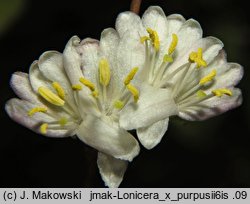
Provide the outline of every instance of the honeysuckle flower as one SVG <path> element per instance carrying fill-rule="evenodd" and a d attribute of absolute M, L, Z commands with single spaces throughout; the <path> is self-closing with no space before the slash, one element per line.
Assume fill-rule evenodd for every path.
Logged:
<path fill-rule="evenodd" d="M 187 120 L 204 120 L 239 106 L 242 102 L 241 90 L 235 87 L 243 76 L 243 69 L 238 63 L 228 63 L 226 57 L 222 42 L 218 39 L 214 37 L 202 37 L 202 30 L 199 23 L 193 19 L 185 20 L 180 14 L 173 14 L 166 17 L 162 9 L 156 6 L 152 6 L 147 9 L 141 19 L 138 15 L 131 12 L 124 12 L 119 15 L 116 22 L 116 29 L 120 35 L 127 39 L 127 46 L 119 55 L 123 56 L 122 61 L 126 66 L 126 63 L 131 61 L 139 67 L 139 73 L 135 79 L 140 86 L 140 98 L 137 104 L 130 104 L 123 109 L 121 113 L 120 122 L 121 127 L 128 129 L 137 129 L 137 134 L 140 141 L 146 148 L 150 149 L 159 143 L 168 127 L 169 117 L 175 115 Z"/>
<path fill-rule="evenodd" d="M 132 85 L 132 80 L 137 71 L 137 67 L 130 70 L 117 70 L 112 53 L 116 50 L 108 31 L 102 34 L 100 45 L 98 41 L 91 39 L 86 39 L 80 42 L 79 38 L 75 36 L 70 39 L 63 53 L 64 54 L 54 51 L 49 51 L 42 54 L 38 61 L 34 61 L 31 66 L 28 74 L 21 72 L 17 72 L 13 74 L 10 83 L 12 88 L 20 99 L 16 98 L 10 99 L 6 104 L 6 110 L 10 117 L 17 122 L 38 133 L 51 137 L 66 137 L 76 135 L 81 140 L 99 151 L 97 162 L 101 175 L 107 186 L 112 187 L 118 187 L 122 180 L 128 164 L 139 152 L 139 146 L 137 140 L 129 133 L 125 130 L 119 127 L 119 113 L 128 102 L 136 103 L 139 97 L 139 93 L 135 86 Z"/>

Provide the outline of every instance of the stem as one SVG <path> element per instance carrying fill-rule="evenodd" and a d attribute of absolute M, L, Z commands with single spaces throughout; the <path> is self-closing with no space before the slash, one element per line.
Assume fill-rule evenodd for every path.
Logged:
<path fill-rule="evenodd" d="M 135 12 L 133 13 L 139 14 L 141 2 L 143 0 L 132 0 L 131 3 L 130 7 L 130 11 Z"/>

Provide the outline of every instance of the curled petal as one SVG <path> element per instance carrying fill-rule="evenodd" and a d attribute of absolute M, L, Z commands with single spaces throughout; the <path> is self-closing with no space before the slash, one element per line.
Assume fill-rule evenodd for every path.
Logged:
<path fill-rule="evenodd" d="M 63 61 L 64 67 L 71 84 L 78 84 L 79 82 L 80 77 L 84 77 L 83 76 L 81 69 L 81 62 L 80 55 L 77 49 L 80 43 L 80 39 L 76 36 L 73 36 L 69 41 L 66 46 L 63 53 Z"/>
<path fill-rule="evenodd" d="M 83 122 L 81 124 L 79 128 L 76 133 L 79 138 L 85 143 L 93 147 L 99 151 L 114 157 L 120 159 L 131 161 L 134 157 L 138 155 L 139 151 L 139 147 L 138 143 L 134 137 L 126 131 L 118 127 L 118 125 L 113 122 L 104 121 L 108 119 L 107 118 L 103 120 L 97 117 L 91 115 L 87 115 Z"/>
<path fill-rule="evenodd" d="M 98 154 L 97 163 L 101 176 L 106 186 L 113 188 L 119 187 L 119 186 L 123 179 L 124 174 L 127 168 L 128 162 L 123 160 L 117 159 L 113 157 L 103 153 L 99 152 Z"/>

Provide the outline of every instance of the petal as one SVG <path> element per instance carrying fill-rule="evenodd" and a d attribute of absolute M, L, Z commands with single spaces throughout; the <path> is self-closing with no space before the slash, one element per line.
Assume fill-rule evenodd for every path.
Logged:
<path fill-rule="evenodd" d="M 104 30 L 103 30 L 101 34 L 100 45 L 100 50 L 102 57 L 103 55 L 107 58 L 108 58 L 112 68 L 116 66 L 116 53 L 120 38 L 117 32 L 117 31 L 112 28 L 108 28 Z"/>
<path fill-rule="evenodd" d="M 19 72 L 15 72 L 12 76 L 10 82 L 10 84 L 12 88 L 16 94 L 16 95 L 22 99 L 26 100 L 32 103 L 36 103 L 39 104 L 40 102 L 37 95 L 36 95 L 32 89 L 31 85 L 30 84 L 29 77 L 27 73 Z"/>
<path fill-rule="evenodd" d="M 105 183 L 105 185 L 112 188 L 118 188 L 123 179 L 124 174 L 127 168 L 128 162 L 123 160 L 117 159 L 113 157 L 103 153 L 99 152 L 98 155 L 97 164 L 102 178 Z"/>
<path fill-rule="evenodd" d="M 182 25 L 177 34 L 179 41 L 178 39 L 178 44 L 176 48 L 177 52 L 181 52 L 183 50 L 192 46 L 197 41 L 202 38 L 202 30 L 200 25 L 199 22 L 193 19 L 189 19 Z"/>
<path fill-rule="evenodd" d="M 116 29 L 119 34 L 120 37 L 124 37 L 123 36 L 128 30 L 132 31 L 136 31 L 140 36 L 146 35 L 146 33 L 145 29 L 142 24 L 142 22 L 139 16 L 132 12 L 128 11 L 127 12 L 123 12 L 119 14 L 116 20 L 116 26 L 115 24 Z"/>
<path fill-rule="evenodd" d="M 31 65 L 29 71 L 29 79 L 32 87 L 34 91 L 35 92 L 37 93 L 38 92 L 38 88 L 42 86 L 45 87 L 51 87 L 51 82 L 46 79 L 48 78 L 44 77 L 44 76 L 39 69 L 38 62 L 39 61 L 34 61 Z"/>
<path fill-rule="evenodd" d="M 121 81 L 120 85 L 124 85 L 123 84 L 122 82 L 131 70 L 132 68 L 137 67 L 142 70 L 144 64 L 145 58 L 145 49 L 144 45 L 140 42 L 140 37 L 138 33 L 134 31 L 129 32 L 129 31 L 125 33 L 124 34 L 120 41 L 117 52 L 117 70 L 114 70 L 114 77 L 117 77 L 116 81 Z M 137 77 L 138 73 L 135 77 L 136 79 Z"/>
<path fill-rule="evenodd" d="M 91 115 L 87 115 L 84 119 L 76 133 L 79 138 L 85 143 L 91 146 L 99 151 L 112 156 L 118 159 L 128 160 L 131 161 L 134 157 L 138 155 L 139 151 L 139 147 L 138 143 L 134 137 L 126 131 L 118 127 L 118 125 L 114 122 L 107 122 L 107 118 L 101 119 Z"/>
<path fill-rule="evenodd" d="M 120 40 L 120 38 L 117 32 L 117 31 L 112 28 L 107 28 L 101 33 L 100 46 L 100 50 L 99 57 L 107 59 L 109 63 L 111 72 L 111 78 L 107 91 L 107 95 L 110 100 L 117 96 L 117 95 L 120 90 L 123 83 L 119 77 L 120 75 L 117 76 L 117 72 L 118 74 L 122 68 L 123 67 L 118 67 L 117 60 L 117 52 Z M 125 76 L 122 77 L 125 78 Z"/>
<path fill-rule="evenodd" d="M 63 53 L 63 63 L 65 68 L 65 72 L 66 72 L 71 84 L 78 84 L 79 82 L 80 77 L 84 77 L 83 76 L 81 69 L 81 62 L 80 55 L 77 49 L 80 43 L 80 39 L 76 36 L 73 36 L 69 41 L 66 46 Z"/>
<path fill-rule="evenodd" d="M 164 11 L 158 6 L 150 6 L 145 12 L 142 17 L 142 22 L 145 28 L 150 28 L 157 31 L 158 34 L 160 39 L 160 42 L 166 39 L 167 33 L 167 20 Z"/>
<path fill-rule="evenodd" d="M 57 82 L 61 85 L 64 90 L 66 94 L 66 101 L 71 104 L 71 106 L 76 113 L 77 111 L 75 101 L 73 96 L 73 92 L 69 80 L 66 75 L 66 73 L 63 66 L 63 58 L 61 53 L 54 51 L 47 51 L 40 56 L 38 63 L 39 69 L 43 75 L 44 76 L 52 82 Z"/>
<path fill-rule="evenodd" d="M 187 108 L 179 113 L 179 116 L 184 119 L 193 121 L 200 120 L 204 120 L 223 113 L 239 106 L 242 104 L 242 95 L 240 89 L 234 88 L 228 88 L 233 92 L 233 96 L 228 96 L 224 95 L 221 97 L 216 97 L 216 96 L 210 99 L 205 101 L 199 105 Z"/>
<path fill-rule="evenodd" d="M 83 75 L 92 82 L 96 84 L 97 84 L 98 76 L 98 66 L 99 58 L 98 54 L 99 50 L 99 41 L 92 39 L 88 38 L 88 39 L 83 40 L 80 44 L 78 48 L 79 51 L 81 56 L 81 63 L 82 67 Z"/>
<path fill-rule="evenodd" d="M 177 114 L 177 107 L 173 99 L 172 100 L 171 90 L 165 89 L 159 89 L 146 85 L 142 85 L 140 92 L 140 96 L 139 100 L 137 104 L 133 103 L 128 104 L 121 112 L 120 118 L 119 122 L 121 127 L 125 129 L 130 130 L 149 126 L 161 120 L 168 118 L 169 116 Z"/>
<path fill-rule="evenodd" d="M 244 73 L 243 67 L 239 64 L 235 63 L 227 63 L 225 66 L 227 67 L 225 72 L 218 75 L 216 82 L 216 85 L 213 87 L 214 89 L 224 87 L 229 87 L 237 85 L 242 78 Z M 220 69 L 220 67 L 217 68 Z"/>
<path fill-rule="evenodd" d="M 167 16 L 167 29 L 169 38 L 174 32 L 176 34 L 179 30 L 183 24 L 186 20 L 185 19 L 182 15 L 177 14 L 174 14 Z"/>
<path fill-rule="evenodd" d="M 56 119 L 44 113 L 37 113 L 35 114 L 31 117 L 27 114 L 29 110 L 37 106 L 27 101 L 26 101 L 15 98 L 14 98 L 12 99 L 11 99 L 6 103 L 5 108 L 6 111 L 10 117 L 11 118 L 18 123 L 30 129 L 35 132 L 40 134 L 39 127 L 42 123 L 47 123 L 54 122 Z M 70 136 L 73 134 L 73 130 L 71 130 L 63 128 L 57 128 L 53 129 L 48 129 L 46 136 L 55 137 L 65 137 Z"/>
<path fill-rule="evenodd" d="M 203 52 L 203 57 L 206 61 L 208 64 L 212 62 L 218 54 L 222 48 L 223 47 L 223 43 L 218 39 L 213 37 L 205 37 L 207 38 L 203 38 L 197 41 L 193 46 L 183 50 L 180 54 L 180 51 L 177 56 L 174 59 L 174 63 L 171 64 L 168 68 L 168 69 L 173 71 L 179 67 L 187 63 L 189 58 L 189 54 L 192 52 L 197 52 L 198 48 L 202 48 Z M 206 71 L 206 69 L 201 69 L 201 72 Z"/>
<path fill-rule="evenodd" d="M 137 134 L 138 138 L 141 143 L 145 148 L 150 149 L 154 148 L 161 140 L 168 128 L 168 126 L 169 118 L 162 120 L 155 123 L 147 127 L 137 129 Z"/>

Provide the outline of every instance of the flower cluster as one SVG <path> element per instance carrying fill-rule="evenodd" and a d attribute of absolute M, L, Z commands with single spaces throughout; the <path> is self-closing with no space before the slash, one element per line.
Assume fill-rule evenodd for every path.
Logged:
<path fill-rule="evenodd" d="M 110 187 L 119 187 L 128 164 L 140 151 L 139 143 L 127 130 L 136 129 L 137 135 L 140 142 L 145 148 L 152 149 L 160 142 L 168 127 L 169 117 L 175 115 L 187 120 L 203 120 L 222 113 L 238 106 L 242 103 L 241 91 L 235 87 L 243 76 L 243 69 L 239 64 L 227 62 L 222 42 L 214 37 L 202 37 L 202 30 L 198 22 L 192 19 L 186 20 L 180 15 L 176 14 L 166 16 L 160 7 L 152 6 L 147 9 L 142 18 L 131 12 L 124 12 L 119 15 L 116 21 L 116 29 L 110 28 L 104 30 L 101 34 L 100 41 L 88 38 L 81 41 L 77 36 L 72 37 L 67 44 L 63 53 L 52 51 L 45 52 L 30 67 L 29 74 L 19 72 L 13 73 L 10 84 L 12 88 L 20 99 L 16 98 L 10 99 L 6 104 L 6 111 L 13 120 L 40 134 L 51 137 L 69 137 L 75 135 L 86 144 L 98 150 L 97 164 L 101 175 L 106 185 Z"/>

